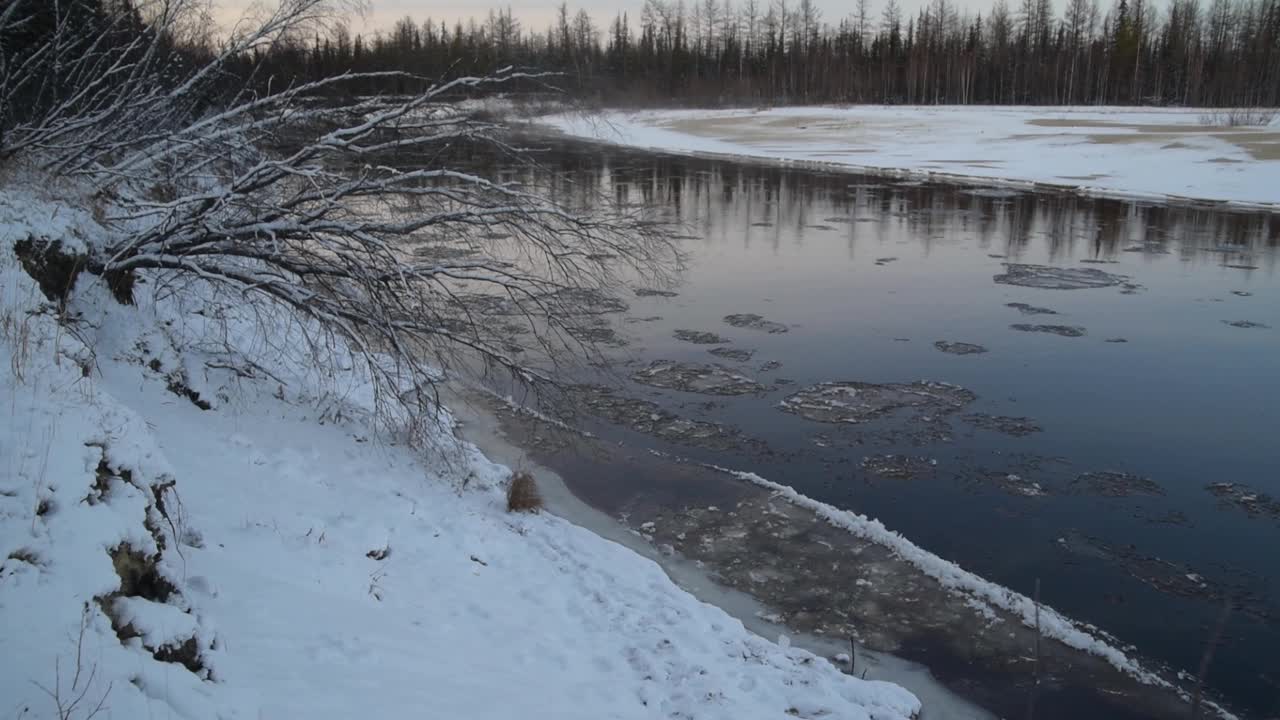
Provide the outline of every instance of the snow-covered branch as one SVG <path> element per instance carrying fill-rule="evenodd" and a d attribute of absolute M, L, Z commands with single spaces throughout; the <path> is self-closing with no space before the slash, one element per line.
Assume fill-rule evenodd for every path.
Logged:
<path fill-rule="evenodd" d="M 494 180 L 475 168 L 450 167 L 437 160 L 459 146 L 519 159 L 500 125 L 472 118 L 451 100 L 491 88 L 544 81 L 545 75 L 511 68 L 435 82 L 401 73 L 343 74 L 260 94 L 245 86 L 220 95 L 208 92 L 230 61 L 319 21 L 331 6 L 327 0 L 285 0 L 254 23 L 238 25 L 219 48 L 193 63 L 193 53 L 173 40 L 192 0 L 142 0 L 139 15 L 76 17 L 71 0 L 50 10 L 29 0 L 19 0 L 0 15 L 3 28 L 44 21 L 49 30 L 21 56 L 4 45 L 6 68 L 19 64 L 22 76 L 7 75 L 0 89 L 2 107 L 0 157 L 20 157 L 57 175 L 89 178 L 113 209 L 107 219 L 117 233 L 92 245 L 85 267 L 107 279 L 120 300 L 128 302 L 139 276 L 163 276 L 153 287 L 175 287 L 184 276 L 232 290 L 241 301 L 283 308 L 351 349 L 366 363 L 383 396 L 422 405 L 424 394 L 447 370 L 483 373 L 498 367 L 523 383 L 551 383 L 559 359 L 580 354 L 591 308 L 624 278 L 666 272 L 677 259 L 660 225 L 600 201 L 589 207 L 564 207 L 535 188 Z M 427 88 L 413 96 L 324 100 L 344 83 L 399 76 Z"/>

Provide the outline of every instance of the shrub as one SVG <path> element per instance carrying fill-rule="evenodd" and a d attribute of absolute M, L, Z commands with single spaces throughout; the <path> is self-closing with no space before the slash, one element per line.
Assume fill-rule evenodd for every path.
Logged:
<path fill-rule="evenodd" d="M 1212 126 L 1239 127 L 1265 127 L 1270 125 L 1276 117 L 1277 111 L 1273 109 L 1263 108 L 1229 108 L 1199 115 L 1199 121 L 1201 125 Z"/>

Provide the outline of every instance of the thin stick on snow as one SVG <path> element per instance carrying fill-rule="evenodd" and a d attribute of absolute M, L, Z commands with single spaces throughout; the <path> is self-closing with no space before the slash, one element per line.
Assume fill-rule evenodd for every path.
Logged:
<path fill-rule="evenodd" d="M 1040 622 L 1040 602 L 1041 582 L 1038 577 L 1035 581 L 1033 598 L 1035 611 L 1035 634 L 1034 649 L 1033 682 L 1028 700 L 1027 713 L 1027 720 L 1034 720 L 1037 697 L 1041 682 L 1041 640 L 1042 636 Z"/>
<path fill-rule="evenodd" d="M 83 705 L 94 685 L 97 674 L 98 666 L 95 662 L 89 669 L 88 674 L 81 683 L 84 670 L 84 641 L 90 613 L 90 606 L 86 603 L 81 614 L 79 632 L 76 640 L 75 667 L 69 690 L 65 690 L 62 686 L 61 656 L 55 658 L 55 682 L 52 690 L 42 684 L 32 681 L 34 685 L 46 694 L 54 704 L 54 709 L 58 720 L 74 720 L 82 709 L 86 711 L 83 720 L 91 720 L 107 708 L 105 704 L 114 684 L 109 681 L 101 695 L 93 706 Z"/>
<path fill-rule="evenodd" d="M 1197 676 L 1191 707 L 1191 718 L 1195 720 L 1199 717 L 1202 700 L 1203 689 L 1210 665 L 1223 634 L 1232 609 L 1231 599 L 1227 598 L 1202 656 Z"/>

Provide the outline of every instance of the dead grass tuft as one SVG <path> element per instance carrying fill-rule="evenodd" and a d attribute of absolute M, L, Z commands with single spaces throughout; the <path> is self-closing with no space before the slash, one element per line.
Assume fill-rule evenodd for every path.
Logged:
<path fill-rule="evenodd" d="M 1265 127 L 1270 125 L 1276 117 L 1278 111 L 1268 108 L 1229 108 L 1201 114 L 1199 118 L 1199 124 L 1206 126 L 1243 127 Z"/>
<path fill-rule="evenodd" d="M 18 383 L 24 383 L 26 370 L 29 364 L 33 344 L 29 314 L 24 314 L 20 317 L 8 310 L 0 311 L 0 338 L 12 346 L 10 361 L 10 371 Z"/>
<path fill-rule="evenodd" d="M 543 508 L 543 501 L 533 477 L 529 472 L 520 471 L 513 474 L 507 492 L 507 508 L 509 512 L 535 512 Z"/>

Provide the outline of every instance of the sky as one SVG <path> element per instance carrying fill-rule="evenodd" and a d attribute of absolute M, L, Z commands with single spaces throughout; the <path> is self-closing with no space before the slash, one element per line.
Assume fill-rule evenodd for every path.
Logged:
<path fill-rule="evenodd" d="M 353 17 L 349 23 L 353 33 L 371 34 L 375 31 L 389 29 L 395 21 L 407 15 L 420 23 L 429 17 L 436 21 L 444 20 L 449 23 L 470 18 L 483 19 L 490 9 L 509 6 L 524 28 L 544 31 L 551 23 L 560 0 L 496 0 L 491 4 L 486 0 L 467 2 L 460 0 L 366 0 L 372 8 L 362 17 Z M 599 26 L 603 29 L 619 10 L 627 12 L 631 18 L 638 19 L 644 0 L 568 0 L 571 13 L 580 8 L 585 8 Z M 852 12 L 855 0 L 815 0 L 825 21 L 834 22 Z M 257 0 L 216 0 L 216 17 L 226 25 Z M 985 12 L 995 0 L 952 0 L 962 8 Z M 905 13 L 914 13 L 926 0 L 898 0 Z M 871 0 L 871 15 L 878 18 L 886 0 Z M 761 0 L 761 6 L 767 6 L 767 0 Z M 736 7 L 743 0 L 733 0 Z"/>

